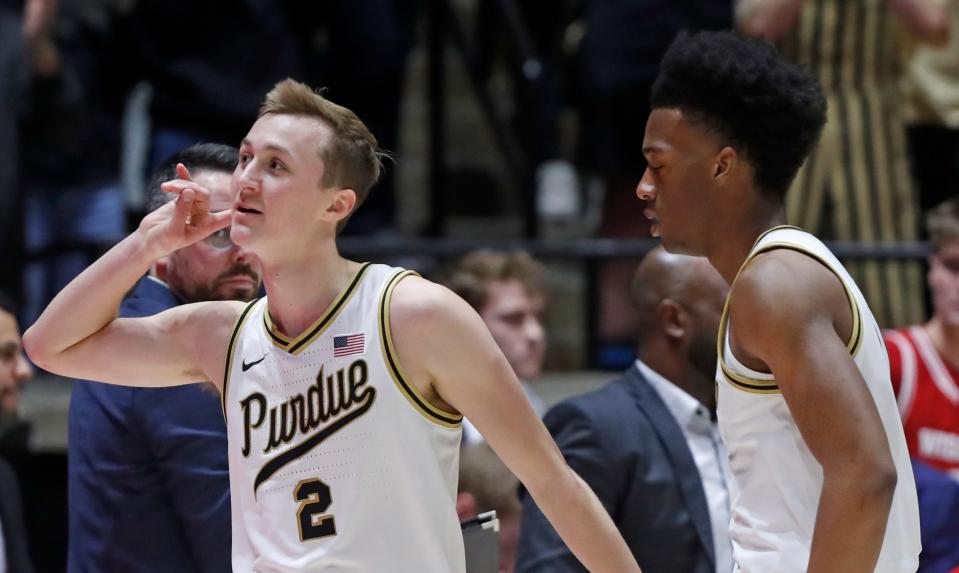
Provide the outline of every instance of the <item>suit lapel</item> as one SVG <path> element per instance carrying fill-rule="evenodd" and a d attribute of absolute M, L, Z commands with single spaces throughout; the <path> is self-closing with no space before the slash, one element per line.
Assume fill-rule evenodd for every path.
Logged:
<path fill-rule="evenodd" d="M 683 497 L 693 523 L 711 563 L 715 566 L 714 546 L 707 502 L 698 470 L 681 429 L 658 394 L 641 374 L 635 365 L 626 374 L 629 388 L 635 399 L 638 408 L 643 411 L 657 433 L 661 443 L 666 451 L 678 480 Z"/>

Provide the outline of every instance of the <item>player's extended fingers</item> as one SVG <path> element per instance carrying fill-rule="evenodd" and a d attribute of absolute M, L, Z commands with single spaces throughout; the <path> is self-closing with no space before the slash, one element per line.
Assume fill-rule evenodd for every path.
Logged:
<path fill-rule="evenodd" d="M 202 216 L 209 210 L 210 204 L 210 195 L 209 190 L 191 181 L 180 179 L 176 179 L 162 183 L 160 187 L 161 191 L 175 195 L 179 195 L 189 189 L 193 192 L 192 209 L 192 215 L 197 216 Z"/>
<path fill-rule="evenodd" d="M 176 199 L 175 202 L 173 215 L 170 221 L 170 227 L 174 229 L 183 229 L 188 223 L 194 200 L 194 194 L 193 190 L 188 188 L 183 190 Z"/>
<path fill-rule="evenodd" d="M 204 222 L 207 233 L 212 233 L 216 231 L 229 226 L 232 221 L 232 210 L 226 210 L 211 213 L 207 216 Z"/>
<path fill-rule="evenodd" d="M 208 213 L 201 218 L 194 218 L 191 223 L 187 228 L 188 232 L 188 238 L 192 240 L 198 240 L 206 237 L 213 233 L 230 225 L 232 220 L 232 212 L 229 210 L 212 213 Z"/>
<path fill-rule="evenodd" d="M 179 179 L 175 179 L 163 183 L 160 185 L 161 191 L 173 194 L 180 194 L 184 189 L 191 188 L 195 188 L 195 184 L 189 181 Z"/>

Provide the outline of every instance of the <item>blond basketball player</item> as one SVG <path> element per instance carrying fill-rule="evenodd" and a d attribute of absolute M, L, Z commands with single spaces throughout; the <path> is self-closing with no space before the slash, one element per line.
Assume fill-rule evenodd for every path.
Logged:
<path fill-rule="evenodd" d="M 401 269 L 352 262 L 338 255 L 334 237 L 379 176 L 381 165 L 374 137 L 353 113 L 322 98 L 303 85 L 287 79 L 268 94 L 260 116 L 243 141 L 232 183 L 235 203 L 232 211 L 210 213 L 208 190 L 194 183 L 185 169 L 164 187 L 177 199 L 145 217 L 139 228 L 63 289 L 24 338 L 30 357 L 44 368 L 68 376 L 119 384 L 165 385 L 210 380 L 221 390 L 228 427 L 232 500 L 234 569 L 239 572 L 321 571 L 325 572 L 460 573 L 465 571 L 463 543 L 455 510 L 457 468 L 462 416 L 467 415 L 527 488 L 575 553 L 590 570 L 616 573 L 640 571 L 619 534 L 591 490 L 570 470 L 524 396 L 516 377 L 476 313 L 448 290 Z M 248 305 L 226 301 L 184 305 L 146 319 L 115 319 L 119 300 L 155 260 L 229 225 L 231 240 L 260 257 L 267 296 Z"/>
<path fill-rule="evenodd" d="M 731 530 L 736 571 L 747 573 L 852 572 L 915 573 L 920 549 L 917 497 L 904 436 L 889 379 L 889 366 L 878 326 L 859 289 L 835 257 L 816 237 L 784 224 L 783 194 L 816 141 L 825 120 L 825 100 L 813 81 L 798 68 L 784 63 L 770 46 L 722 32 L 680 36 L 665 55 L 652 96 L 652 111 L 647 124 L 643 151 L 649 164 L 636 193 L 651 203 L 646 212 L 667 250 L 706 256 L 731 285 L 719 332 L 718 422 L 730 456 Z"/>

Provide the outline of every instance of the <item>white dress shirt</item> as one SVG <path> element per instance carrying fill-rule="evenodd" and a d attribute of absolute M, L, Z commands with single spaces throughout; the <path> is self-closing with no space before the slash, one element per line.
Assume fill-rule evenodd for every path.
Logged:
<path fill-rule="evenodd" d="M 701 478 L 709 510 L 716 561 L 717 573 L 731 573 L 733 569 L 732 548 L 728 533 L 730 516 L 729 499 L 726 476 L 728 475 L 727 454 L 719 434 L 718 426 L 711 418 L 709 410 L 694 398 L 637 359 L 636 365 L 640 372 L 657 392 L 681 429 Z"/>

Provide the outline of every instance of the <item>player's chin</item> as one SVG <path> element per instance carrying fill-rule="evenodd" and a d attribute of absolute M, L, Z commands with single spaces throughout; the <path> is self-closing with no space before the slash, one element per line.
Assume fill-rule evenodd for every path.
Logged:
<path fill-rule="evenodd" d="M 702 256 L 705 254 L 702 249 L 698 249 L 694 247 L 687 241 L 678 238 L 670 234 L 663 234 L 659 236 L 663 249 L 670 253 L 674 254 L 692 256 Z"/>

